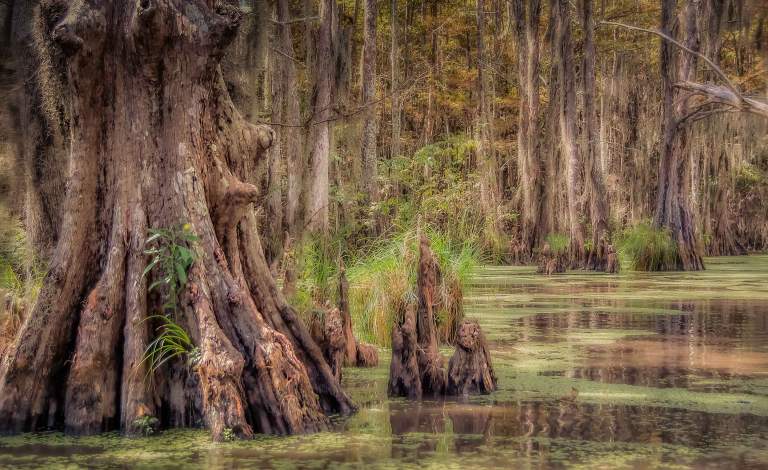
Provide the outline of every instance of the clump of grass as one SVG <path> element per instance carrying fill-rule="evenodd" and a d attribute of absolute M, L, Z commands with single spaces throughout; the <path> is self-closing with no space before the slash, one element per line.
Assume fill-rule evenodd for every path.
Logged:
<path fill-rule="evenodd" d="M 369 254 L 358 259 L 348 270 L 350 289 L 350 306 L 353 324 L 359 337 L 365 341 L 384 346 L 390 345 L 393 322 L 404 310 L 407 303 L 416 302 L 416 287 L 418 260 L 418 239 L 415 231 L 408 231 L 380 243 Z M 427 231 L 431 246 L 440 266 L 441 276 L 439 288 L 440 306 L 436 314 L 436 322 L 444 340 L 450 333 L 451 325 L 457 317 L 463 315 L 462 304 L 462 294 L 472 271 L 479 263 L 478 249 L 474 244 L 467 242 L 459 244 L 434 231 Z"/>
<path fill-rule="evenodd" d="M 677 247 L 668 230 L 661 228 L 656 228 L 649 222 L 642 222 L 624 231 L 619 238 L 619 253 L 622 264 L 636 271 L 656 271 L 675 270 L 677 261 Z"/>
<path fill-rule="evenodd" d="M 0 203 L 0 354 L 15 337 L 28 310 L 34 303 L 41 288 L 45 270 L 43 264 L 37 261 L 31 249 L 24 229 L 20 220 L 9 212 L 4 206 Z"/>
<path fill-rule="evenodd" d="M 551 251 L 553 255 L 563 255 L 568 251 L 570 243 L 570 239 L 567 235 L 559 233 L 551 233 L 546 236 L 545 240 L 549 245 Z"/>

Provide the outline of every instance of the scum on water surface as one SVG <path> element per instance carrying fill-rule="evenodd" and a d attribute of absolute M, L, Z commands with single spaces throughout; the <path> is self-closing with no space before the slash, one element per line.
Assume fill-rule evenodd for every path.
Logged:
<path fill-rule="evenodd" d="M 664 468 L 719 467 L 764 468 L 768 463 L 768 367 L 768 256 L 707 259 L 708 270 L 700 273 L 623 273 L 619 277 L 584 272 L 551 277 L 536 276 L 531 267 L 485 267 L 476 272 L 464 302 L 468 316 L 477 317 L 489 337 L 500 388 L 495 394 L 463 401 L 411 402 L 386 398 L 389 351 L 381 350 L 382 364 L 374 369 L 345 369 L 345 385 L 362 410 L 348 419 L 337 419 L 331 431 L 312 435 L 285 437 L 262 437 L 247 442 L 213 443 L 203 430 L 171 430 L 154 437 L 129 439 L 114 434 L 77 438 L 54 432 L 0 438 L 0 467 L 93 468 L 219 468 L 242 467 L 287 468 L 366 467 L 393 468 L 475 468 L 506 467 L 529 468 Z"/>

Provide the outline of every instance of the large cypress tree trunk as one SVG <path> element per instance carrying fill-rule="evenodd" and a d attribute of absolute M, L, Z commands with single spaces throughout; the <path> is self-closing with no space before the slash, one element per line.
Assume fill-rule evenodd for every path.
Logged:
<path fill-rule="evenodd" d="M 30 430 L 46 424 L 63 424 L 69 433 L 91 433 L 119 427 L 129 432 L 135 420 L 144 415 L 162 416 L 166 426 L 204 423 L 218 439 L 227 428 L 244 438 L 256 433 L 295 433 L 324 429 L 327 412 L 349 413 L 354 409 L 311 337 L 278 291 L 264 259 L 252 204 L 258 196 L 259 171 L 274 137 L 270 129 L 247 123 L 233 107 L 222 78 L 219 63 L 224 46 L 233 38 L 242 15 L 239 10 L 217 2 L 198 0 L 85 0 L 77 8 L 46 11 L 58 23 L 49 39 L 67 54 L 71 125 L 70 174 L 60 238 L 39 298 L 0 365 L 0 430 L 8 432 Z M 147 263 L 143 250 L 148 227 L 164 227 L 187 222 L 198 236 L 198 255 L 180 300 L 179 317 L 201 354 L 197 365 L 187 372 L 179 360 L 158 375 L 163 385 L 151 388 L 141 358 L 152 335 L 146 318 L 161 307 L 155 296 L 149 296 L 142 272 Z"/>
<path fill-rule="evenodd" d="M 677 247 L 677 258 L 674 266 L 667 266 L 666 269 L 693 271 L 704 269 L 701 249 L 697 241 L 690 208 L 689 197 L 688 158 L 690 131 L 687 126 L 681 125 L 680 118 L 688 113 L 687 100 L 674 87 L 674 83 L 681 81 L 688 81 L 694 76 L 696 67 L 696 56 L 686 53 L 680 54 L 675 62 L 673 56 L 674 46 L 667 41 L 661 41 L 661 69 L 664 94 L 663 115 L 663 137 L 659 170 L 658 189 L 654 223 L 656 227 L 668 229 Z M 681 15 L 681 23 L 685 36 L 684 42 L 689 49 L 697 50 L 699 42 L 697 27 L 698 2 L 688 1 Z M 664 0 L 662 4 L 661 17 L 661 31 L 670 37 L 676 0 Z"/>
<path fill-rule="evenodd" d="M 601 161 L 601 148 L 598 144 L 599 135 L 596 128 L 597 118 L 595 102 L 595 61 L 594 26 L 592 0 L 582 0 L 582 6 L 581 13 L 584 32 L 584 52 L 582 74 L 583 95 L 584 103 L 584 126 L 583 130 L 585 141 L 585 185 L 589 200 L 589 210 L 592 227 L 592 246 L 589 252 L 586 268 L 598 271 L 604 271 L 607 265 L 609 236 L 608 221 L 608 213 L 609 209 L 603 177 L 603 171 Z"/>
<path fill-rule="evenodd" d="M 570 7 L 566 0 L 556 0 L 557 10 L 554 14 L 556 25 L 556 49 L 559 55 L 558 68 L 558 78 L 560 85 L 560 103 L 559 124 L 561 149 L 565 158 L 567 171 L 566 181 L 570 242 L 570 251 L 571 263 L 576 266 L 582 266 L 585 260 L 584 244 L 585 238 L 582 220 L 582 211 L 580 202 L 583 191 L 583 164 L 580 150 L 576 141 L 577 130 L 576 119 L 576 93 L 570 18 Z"/>
<path fill-rule="evenodd" d="M 539 123 L 540 106 L 538 85 L 539 65 L 539 24 L 541 9 L 540 0 L 513 0 L 512 5 L 516 28 L 520 97 L 519 125 L 517 135 L 519 167 L 519 183 L 522 193 L 522 214 L 521 241 L 527 256 L 529 261 L 534 249 L 545 235 L 541 233 L 542 219 L 541 201 L 544 192 L 542 163 L 540 158 Z"/>

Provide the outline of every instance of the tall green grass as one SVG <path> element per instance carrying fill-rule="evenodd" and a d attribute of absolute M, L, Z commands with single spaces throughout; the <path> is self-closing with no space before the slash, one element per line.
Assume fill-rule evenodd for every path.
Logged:
<path fill-rule="evenodd" d="M 356 334 L 365 341 L 384 346 L 390 346 L 392 327 L 396 318 L 401 315 L 408 303 L 417 301 L 416 289 L 418 262 L 418 238 L 415 230 L 402 233 L 374 247 L 369 254 L 357 260 L 347 271 L 350 284 L 350 307 Z M 440 266 L 441 276 L 439 288 L 440 306 L 436 314 L 437 329 L 444 333 L 457 316 L 463 314 L 462 306 L 463 292 L 472 272 L 480 262 L 478 246 L 472 242 L 457 243 L 442 234 L 428 230 L 426 234 Z"/>
<path fill-rule="evenodd" d="M 677 247 L 668 230 L 656 228 L 649 222 L 642 222 L 623 231 L 618 240 L 619 254 L 622 265 L 636 271 L 661 271 L 672 270 L 676 268 L 678 255 Z"/>
<path fill-rule="evenodd" d="M 45 273 L 45 268 L 40 262 L 36 260 L 31 248 L 21 221 L 10 213 L 4 206 L 0 205 L 0 294 L 10 293 L 21 303 L 28 306 L 34 303 L 42 284 L 42 279 Z"/>
<path fill-rule="evenodd" d="M 552 254 L 557 256 L 566 254 L 569 248 L 570 244 L 570 239 L 567 235 L 560 233 L 551 233 L 546 236 L 545 241 L 549 244 L 550 248 Z"/>
<path fill-rule="evenodd" d="M 338 268 L 340 259 L 344 257 L 350 289 L 350 311 L 356 336 L 363 341 L 387 347 L 391 340 L 391 330 L 395 319 L 409 302 L 416 302 L 416 289 L 418 258 L 418 238 L 414 229 L 396 234 L 390 238 L 375 240 L 367 251 L 356 253 L 341 253 L 341 241 L 322 242 L 315 239 L 307 241 L 299 251 L 300 274 L 295 295 L 289 300 L 300 313 L 306 324 L 310 322 L 312 313 L 317 307 L 329 303 L 334 305 L 338 304 Z M 462 314 L 462 296 L 472 271 L 480 262 L 480 250 L 475 242 L 455 242 L 451 237 L 430 229 L 426 233 L 439 264 L 442 276 L 439 288 L 441 306 L 436 313 L 438 329 L 443 334 L 455 319 Z"/>

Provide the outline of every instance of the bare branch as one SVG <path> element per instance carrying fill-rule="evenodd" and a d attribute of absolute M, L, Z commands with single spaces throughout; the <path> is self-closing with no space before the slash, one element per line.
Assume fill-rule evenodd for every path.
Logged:
<path fill-rule="evenodd" d="M 743 99 L 742 95 L 725 74 L 714 62 L 705 55 L 693 50 L 661 31 L 634 26 L 616 22 L 606 21 L 601 21 L 601 24 L 603 24 L 620 27 L 632 30 L 653 34 L 672 43 L 685 51 L 698 57 L 705 61 L 719 77 L 723 80 L 730 91 L 739 99 Z"/>
<path fill-rule="evenodd" d="M 748 112 L 768 118 L 768 103 L 763 102 L 752 98 L 744 97 L 723 86 L 706 84 L 685 81 L 674 84 L 678 88 L 703 97 L 707 98 L 710 102 L 728 106 L 738 110 Z"/>

